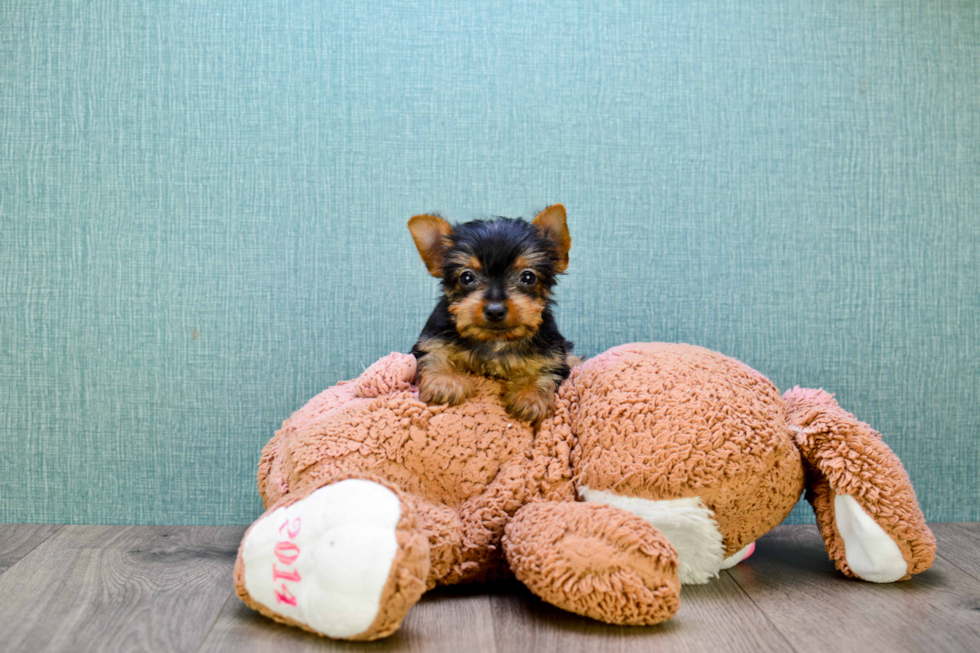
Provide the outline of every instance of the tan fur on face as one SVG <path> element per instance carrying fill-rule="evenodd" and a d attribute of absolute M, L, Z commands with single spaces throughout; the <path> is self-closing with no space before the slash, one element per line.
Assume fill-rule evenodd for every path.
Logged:
<path fill-rule="evenodd" d="M 536 332 L 543 319 L 544 303 L 520 294 L 512 294 L 505 302 L 508 310 L 507 316 L 502 323 L 496 324 L 503 328 L 494 329 L 487 321 L 483 312 L 487 303 L 481 290 L 472 293 L 461 300 L 450 304 L 448 310 L 454 317 L 456 328 L 461 336 L 486 343 L 497 341 L 515 341 L 530 337 Z"/>
<path fill-rule="evenodd" d="M 518 273 L 524 269 L 541 267 L 545 265 L 549 262 L 549 258 L 544 252 L 529 252 L 517 257 L 512 265 L 513 270 Z"/>
<path fill-rule="evenodd" d="M 453 264 L 463 268 L 468 268 L 479 273 L 483 268 L 481 261 L 475 256 L 462 252 L 455 252 L 447 257 L 445 262 L 448 264 Z"/>

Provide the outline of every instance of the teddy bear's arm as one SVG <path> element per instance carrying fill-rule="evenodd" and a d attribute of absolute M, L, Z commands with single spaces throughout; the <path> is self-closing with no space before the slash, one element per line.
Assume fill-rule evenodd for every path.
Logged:
<path fill-rule="evenodd" d="M 499 574 L 501 568 L 505 567 L 500 546 L 506 524 L 528 498 L 527 470 L 528 458 L 522 454 L 504 464 L 496 477 L 484 492 L 462 503 L 456 510 L 460 523 L 463 544 L 457 553 L 459 560 L 453 573 L 440 583 L 470 582 Z"/>
<path fill-rule="evenodd" d="M 569 377 L 560 387 L 556 394 L 554 414 L 542 422 L 536 433 L 529 463 L 528 472 L 529 492 L 531 496 L 554 501 L 577 501 L 577 496 L 573 480 L 574 476 L 572 460 L 572 452 L 575 446 L 575 439 L 572 423 L 573 408 L 579 400 L 575 383 L 580 372 L 574 368 Z"/>
<path fill-rule="evenodd" d="M 508 524 L 503 542 L 507 560 L 516 577 L 542 599 L 563 609 L 609 623 L 625 625 L 652 625 L 670 619 L 679 608 L 680 581 L 677 573 L 678 561 L 675 549 L 661 532 L 643 519 L 617 507 L 591 503 L 537 500 L 522 507 Z"/>
<path fill-rule="evenodd" d="M 906 579 L 929 568 L 934 560 L 936 544 L 917 502 L 910 480 L 899 459 L 884 443 L 877 432 L 841 408 L 831 395 L 821 390 L 802 389 L 798 387 L 785 393 L 788 423 L 805 462 L 807 471 L 806 497 L 813 507 L 829 555 L 839 570 L 846 575 L 874 582 L 889 582 Z"/>

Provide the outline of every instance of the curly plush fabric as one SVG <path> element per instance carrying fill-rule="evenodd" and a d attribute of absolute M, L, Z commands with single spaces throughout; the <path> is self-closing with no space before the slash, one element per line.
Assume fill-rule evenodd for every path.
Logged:
<path fill-rule="evenodd" d="M 429 538 L 433 556 L 427 586 L 484 580 L 505 574 L 505 566 L 499 545 L 507 519 L 525 502 L 528 491 L 527 463 L 535 436 L 529 426 L 509 417 L 498 399 L 502 386 L 493 379 L 475 378 L 476 393 L 469 401 L 454 407 L 425 405 L 413 383 L 417 360 L 411 355 L 391 354 L 374 363 L 356 380 L 339 384 L 318 395 L 286 421 L 262 453 L 258 485 L 267 508 L 282 496 L 311 484 L 318 487 L 336 478 L 364 474 L 385 479 L 400 488 L 414 507 Z"/>
<path fill-rule="evenodd" d="M 846 560 L 844 542 L 838 529 L 834 509 L 836 495 L 850 495 L 897 544 L 908 566 L 904 580 L 932 566 L 936 551 L 936 542 L 918 505 L 913 488 L 900 460 L 882 441 L 879 433 L 840 407 L 832 395 L 824 391 L 796 387 L 785 393 L 788 418 L 805 461 L 809 478 L 806 497 L 813 507 L 830 558 L 838 569 L 847 576 L 856 577 Z"/>
<path fill-rule="evenodd" d="M 557 392 L 555 413 L 535 430 L 507 415 L 500 398 L 500 381 L 474 377 L 475 395 L 459 406 L 425 405 L 413 384 L 417 363 L 411 355 L 391 354 L 374 363 L 359 378 L 327 389 L 287 419 L 262 453 L 257 482 L 267 511 L 256 525 L 281 506 L 292 506 L 347 478 L 375 482 L 395 493 L 401 507 L 393 559 L 358 561 L 383 590 L 377 614 L 363 632 L 336 636 L 366 640 L 392 633 L 422 592 L 440 584 L 482 581 L 514 573 L 544 600 L 577 613 L 616 624 L 652 624 L 669 618 L 678 610 L 680 582 L 705 582 L 789 513 L 804 487 L 804 464 L 808 491 L 831 557 L 845 574 L 854 575 L 834 511 L 835 497 L 848 495 L 851 523 L 869 524 L 893 555 L 862 560 L 869 580 L 889 580 L 922 571 L 932 563 L 935 546 L 902 466 L 873 430 L 844 411 L 824 392 L 795 389 L 782 397 L 765 377 L 736 360 L 695 346 L 651 343 L 618 346 L 574 368 Z M 244 601 L 274 619 L 307 627 L 255 601 L 245 586 L 241 551 L 236 568 L 236 588 Z"/>
<path fill-rule="evenodd" d="M 417 389 L 404 380 L 415 377 L 415 357 L 393 353 L 372 366 L 357 380 L 326 390 L 286 421 L 262 459 L 275 461 L 263 490 L 268 502 L 279 487 L 291 491 L 306 483 L 341 471 L 362 470 L 387 478 L 406 491 L 441 504 L 456 506 L 487 488 L 507 460 L 524 457 L 533 437 L 530 427 L 508 417 L 499 402 L 486 400 L 499 394 L 500 384 L 488 379 L 478 379 L 474 400 L 448 410 L 446 406 L 428 406 L 418 398 Z M 392 378 L 397 372 L 403 382 L 379 381 L 371 375 L 383 374 Z M 378 393 L 378 385 L 390 387 L 388 392 Z M 458 433 L 466 433 L 466 437 L 453 437 Z"/>
<path fill-rule="evenodd" d="M 430 562 L 428 541 L 415 512 L 403 493 L 396 487 L 380 478 L 370 478 L 375 482 L 394 492 L 401 502 L 401 514 L 396 527 L 397 552 L 392 564 L 392 570 L 382 591 L 377 616 L 366 630 L 350 638 L 354 640 L 374 640 L 388 636 L 397 630 L 408 611 L 419 599 L 425 591 Z M 251 608 L 276 621 L 322 635 L 306 624 L 286 616 L 254 599 L 246 589 L 243 551 L 250 531 L 261 522 L 261 517 L 248 530 L 243 537 L 234 569 L 234 578 L 236 591 L 240 599 Z M 304 499 L 321 486 L 308 485 L 301 490 L 284 496 L 264 514 L 263 518 L 271 516 L 277 509 L 291 505 Z M 351 478 L 367 479 L 363 474 L 351 476 L 339 476 L 331 480 L 335 483 Z"/>
<path fill-rule="evenodd" d="M 581 503 L 568 504 L 542 501 L 530 504 L 521 509 L 507 527 L 504 543 L 507 559 L 517 578 L 542 599 L 571 612 L 609 623 L 624 625 L 652 625 L 670 619 L 679 608 L 680 583 L 677 573 L 677 555 L 667 539 L 641 518 L 612 507 Z"/>
<path fill-rule="evenodd" d="M 572 415 L 578 439 L 572 454 L 572 466 L 580 471 L 575 478 L 576 486 L 632 497 L 655 500 L 697 497 L 712 512 L 722 534 L 726 555 L 731 555 L 770 530 L 787 516 L 804 490 L 800 456 L 785 422 L 785 403 L 774 386 L 765 377 L 736 360 L 697 346 L 654 343 L 617 346 L 575 368 L 572 380 L 581 398 Z"/>

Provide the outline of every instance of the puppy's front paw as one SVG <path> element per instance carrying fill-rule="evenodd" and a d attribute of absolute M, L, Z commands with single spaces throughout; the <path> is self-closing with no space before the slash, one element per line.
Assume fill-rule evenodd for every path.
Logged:
<path fill-rule="evenodd" d="M 555 396 L 554 391 L 541 388 L 535 384 L 529 384 L 511 388 L 506 391 L 503 398 L 508 413 L 519 420 L 526 421 L 536 426 L 553 413 L 555 408 Z"/>
<path fill-rule="evenodd" d="M 472 382 L 467 377 L 451 371 L 428 371 L 424 372 L 420 370 L 418 378 L 419 395 L 422 400 L 429 404 L 442 404 L 457 405 L 471 396 L 474 390 Z"/>

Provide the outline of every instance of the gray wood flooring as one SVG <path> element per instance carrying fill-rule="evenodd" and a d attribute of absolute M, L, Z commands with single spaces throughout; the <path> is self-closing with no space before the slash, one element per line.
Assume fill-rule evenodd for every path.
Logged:
<path fill-rule="evenodd" d="M 243 606 L 233 594 L 231 572 L 243 527 L 169 527 L 0 525 L 0 651 L 114 652 L 121 651 L 244 653 L 255 651 L 424 651 L 465 653 L 743 651 L 829 651 L 833 653 L 891 651 L 980 651 L 980 523 L 934 524 L 940 554 L 933 569 L 905 583 L 877 585 L 846 579 L 833 570 L 814 526 L 781 526 L 760 540 L 754 556 L 707 585 L 684 587 L 680 613 L 670 622 L 651 628 L 612 627 L 565 613 L 540 601 L 515 582 L 486 586 L 442 588 L 426 595 L 408 616 L 401 631 L 389 639 L 369 644 L 334 642 L 273 623 Z"/>

